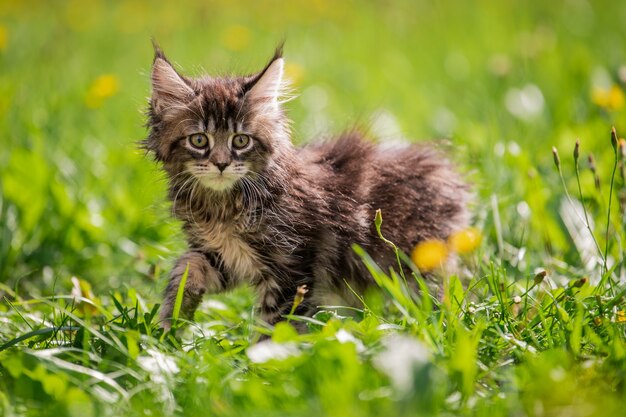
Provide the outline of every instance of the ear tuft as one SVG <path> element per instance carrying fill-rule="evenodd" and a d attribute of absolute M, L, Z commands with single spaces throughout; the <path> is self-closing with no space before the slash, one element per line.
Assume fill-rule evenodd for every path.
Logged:
<path fill-rule="evenodd" d="M 283 39 L 277 46 L 273 57 L 271 61 L 273 61 L 279 58 L 281 58 L 283 57 L 283 53 L 284 45 L 285 41 Z"/>
<path fill-rule="evenodd" d="M 167 61 L 167 59 L 155 38 L 153 37 L 151 40 L 154 51 L 154 56 L 153 63 L 155 62 L 158 57 Z"/>
<path fill-rule="evenodd" d="M 155 56 L 152 69 L 151 82 L 152 80 L 152 103 L 156 112 L 159 113 L 168 108 L 178 104 L 185 103 L 194 95 L 194 91 L 180 75 L 176 71 L 168 61 L 160 48 L 153 42 L 155 50 Z"/>
<path fill-rule="evenodd" d="M 282 57 L 277 57 L 272 61 L 258 77 L 248 93 L 248 98 L 257 101 L 262 101 L 277 107 L 279 100 L 285 88 L 283 80 L 284 66 L 284 61 Z"/>

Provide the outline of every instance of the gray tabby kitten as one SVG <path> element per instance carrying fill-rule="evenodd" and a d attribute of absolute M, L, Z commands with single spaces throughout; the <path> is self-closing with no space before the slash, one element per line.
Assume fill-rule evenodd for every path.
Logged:
<path fill-rule="evenodd" d="M 169 194 L 175 216 L 182 221 L 190 249 L 177 260 L 166 289 L 160 317 L 165 328 L 169 328 L 178 287 L 185 270 L 189 270 L 180 314 L 191 319 L 204 294 L 222 292 L 244 283 L 253 285 L 258 291 L 260 316 L 272 325 L 290 311 L 298 287 L 305 284 L 309 291 L 295 313 L 309 315 L 330 296 L 348 294 L 346 280 L 354 290 L 362 291 L 374 282 L 351 248 L 352 243 L 360 244 L 382 267 L 394 265 L 394 253 L 377 235 L 373 222 L 375 210 L 380 208 L 385 216 L 383 234 L 407 254 L 418 242 L 428 239 L 443 239 L 468 225 L 468 188 L 447 160 L 437 151 L 427 146 L 409 145 L 394 148 L 375 145 L 353 130 L 333 140 L 296 149 L 290 141 L 289 122 L 280 103 L 284 89 L 282 48 L 278 49 L 267 65 L 258 73 L 246 76 L 188 78 L 178 73 L 157 46 L 152 71 L 152 93 L 148 113 L 149 136 L 143 144 L 161 163 L 169 178 Z"/>

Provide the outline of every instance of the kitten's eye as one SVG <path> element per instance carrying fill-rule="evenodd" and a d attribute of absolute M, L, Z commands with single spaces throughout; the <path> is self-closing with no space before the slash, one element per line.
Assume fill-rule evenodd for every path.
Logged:
<path fill-rule="evenodd" d="M 189 143 L 194 147 L 199 148 L 205 148 L 208 144 L 208 139 L 206 135 L 199 133 L 191 135 L 188 138 Z"/>
<path fill-rule="evenodd" d="M 236 134 L 232 139 L 232 144 L 233 148 L 238 149 L 242 149 L 246 147 L 250 142 L 250 138 L 248 135 L 242 134 Z"/>

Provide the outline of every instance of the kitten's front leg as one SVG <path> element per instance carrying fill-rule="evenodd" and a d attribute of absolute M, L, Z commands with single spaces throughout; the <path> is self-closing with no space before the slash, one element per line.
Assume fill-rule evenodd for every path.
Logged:
<path fill-rule="evenodd" d="M 223 290 L 223 280 L 220 272 L 215 269 L 209 262 L 206 255 L 200 252 L 187 252 L 178 259 L 171 273 L 170 280 L 166 288 L 160 314 L 161 326 L 168 331 L 171 327 L 171 321 L 174 309 L 176 298 L 180 284 L 182 278 L 188 267 L 188 273 L 185 285 L 182 303 L 180 312 L 182 317 L 191 320 L 204 294 L 208 292 L 214 293 Z"/>

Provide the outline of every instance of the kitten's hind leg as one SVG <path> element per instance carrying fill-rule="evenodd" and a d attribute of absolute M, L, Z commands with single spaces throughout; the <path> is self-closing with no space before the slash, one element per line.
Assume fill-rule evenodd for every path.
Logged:
<path fill-rule="evenodd" d="M 188 270 L 180 312 L 181 317 L 191 320 L 204 294 L 208 292 L 220 292 L 223 288 L 221 273 L 211 266 L 206 255 L 200 252 L 187 252 L 178 259 L 171 273 L 170 280 L 166 288 L 160 314 L 160 320 L 161 326 L 166 330 L 171 329 L 171 321 L 173 314 L 177 295 L 182 278 L 187 270 Z"/>

